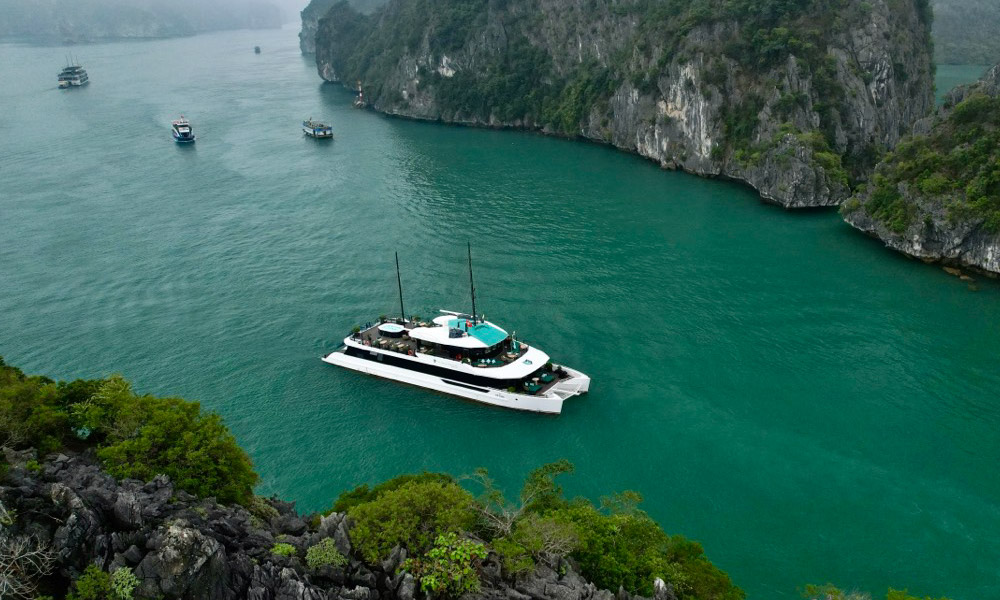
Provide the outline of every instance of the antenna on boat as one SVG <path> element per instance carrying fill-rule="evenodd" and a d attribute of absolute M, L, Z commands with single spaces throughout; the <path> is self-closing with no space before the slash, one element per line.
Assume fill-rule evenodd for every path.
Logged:
<path fill-rule="evenodd" d="M 399 264 L 398 256 L 398 252 L 395 252 L 396 267 L 397 273 L 397 281 L 398 285 L 401 315 L 405 324 L 406 318 L 403 303 L 402 289 L 401 282 Z"/>
<path fill-rule="evenodd" d="M 472 315 L 474 323 L 478 323 L 476 311 L 475 300 L 475 290 L 473 278 L 471 254 L 471 240 L 468 243 L 468 258 L 469 268 L 470 284 L 472 304 Z"/>

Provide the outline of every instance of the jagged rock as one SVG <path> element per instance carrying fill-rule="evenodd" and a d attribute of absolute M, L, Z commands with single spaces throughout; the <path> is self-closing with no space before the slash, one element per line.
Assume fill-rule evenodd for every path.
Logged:
<path fill-rule="evenodd" d="M 381 565 L 384 572 L 388 574 L 394 574 L 400 567 L 406 559 L 407 553 L 405 549 L 398 545 L 391 550 L 389 557 L 382 561 Z"/>
<path fill-rule="evenodd" d="M 672 585 L 667 583 L 661 578 L 656 578 L 654 581 L 654 600 L 677 600 L 675 591 Z"/>
<path fill-rule="evenodd" d="M 372 590 L 370 588 L 366 588 L 362 586 L 356 586 L 350 589 L 344 588 L 337 597 L 341 600 L 372 600 Z"/>
<path fill-rule="evenodd" d="M 307 531 L 307 526 L 304 520 L 293 514 L 282 514 L 275 518 L 272 523 L 274 527 L 279 533 L 294 536 L 299 536 Z"/>
<path fill-rule="evenodd" d="M 350 574 L 349 580 L 356 585 L 368 588 L 374 588 L 376 583 L 376 578 L 374 573 L 366 566 L 362 564 Z"/>
<path fill-rule="evenodd" d="M 339 551 L 346 556 L 350 556 L 352 548 L 348 533 L 349 529 L 346 514 L 340 513 L 332 513 L 321 518 L 320 525 L 318 529 L 319 540 L 326 537 L 333 538 L 336 546 Z"/>
<path fill-rule="evenodd" d="M 136 574 L 142 582 L 140 590 L 147 596 L 162 595 L 169 598 L 229 598 L 233 596 L 227 589 L 230 574 L 225 552 L 219 542 L 190 527 L 185 523 L 175 523 L 157 531 L 147 544 L 151 550 L 135 569 Z"/>
<path fill-rule="evenodd" d="M 138 496 L 135 492 L 123 491 L 118 494 L 113 507 L 113 517 L 115 522 L 119 527 L 127 529 L 137 529 L 141 527 L 143 522 L 142 513 L 142 509 Z"/>
<path fill-rule="evenodd" d="M 262 529 L 252 529 L 246 509 L 195 498 L 181 491 L 174 492 L 169 479 L 159 477 L 150 482 L 116 481 L 101 470 L 91 456 L 64 456 L 46 461 L 40 474 L 13 468 L 7 480 L 0 484 L 0 497 L 18 518 L 11 527 L 14 534 L 32 534 L 52 544 L 57 556 L 57 575 L 66 586 L 90 563 L 107 570 L 128 566 L 140 579 L 139 595 L 173 600 L 414 600 L 421 596 L 416 578 L 398 568 L 408 555 L 402 547 L 395 548 L 384 562 L 368 565 L 349 552 L 348 521 L 341 513 L 322 518 L 317 533 L 287 539 L 303 547 L 330 536 L 350 560 L 348 569 L 324 568 L 308 571 L 299 557 L 277 557 L 270 552 L 280 527 L 286 529 L 297 519 L 292 503 L 275 503 L 280 515 Z M 564 562 L 558 571 L 542 566 L 515 584 L 503 578 L 496 555 L 490 555 L 481 565 L 482 590 L 461 600 L 615 600 L 611 592 L 596 589 Z M 617 600 L 639 600 L 622 593 Z M 677 600 L 666 593 L 655 600 Z"/>
<path fill-rule="evenodd" d="M 408 573 L 402 575 L 402 579 L 396 591 L 397 600 L 414 600 L 416 589 L 416 582 L 413 576 Z"/>

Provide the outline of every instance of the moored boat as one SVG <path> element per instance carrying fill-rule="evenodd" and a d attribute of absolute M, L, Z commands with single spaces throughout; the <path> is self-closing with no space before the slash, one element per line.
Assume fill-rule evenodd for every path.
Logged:
<path fill-rule="evenodd" d="M 380 320 L 356 328 L 338 349 L 322 357 L 325 362 L 364 373 L 398 381 L 491 405 L 518 410 L 559 414 L 566 399 L 589 392 L 590 378 L 579 371 L 552 363 L 548 354 L 536 347 L 525 343 L 475 312 L 475 290 L 473 285 L 473 305 L 472 314 L 442 310 L 440 315 L 428 323 L 414 316 Z M 400 293 L 400 313 L 404 315 L 401 282 L 398 278 Z M 470 249 L 470 286 L 472 281 Z"/>
<path fill-rule="evenodd" d="M 320 139 L 333 139 L 332 127 L 316 120 L 310 119 L 303 121 L 302 125 L 304 134 L 310 137 Z"/>
<path fill-rule="evenodd" d="M 180 143 L 192 143 L 196 141 L 196 137 L 189 121 L 182 115 L 179 119 L 172 121 L 171 125 L 172 135 L 175 142 Z"/>

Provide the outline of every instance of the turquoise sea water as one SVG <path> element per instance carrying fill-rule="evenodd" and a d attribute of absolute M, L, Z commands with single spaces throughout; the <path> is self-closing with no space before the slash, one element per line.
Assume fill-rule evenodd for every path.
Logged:
<path fill-rule="evenodd" d="M 83 90 L 58 91 L 54 80 L 67 49 L 0 44 L 0 286 L 0 355 L 27 370 L 69 379 L 122 372 L 142 391 L 196 398 L 223 415 L 263 475 L 259 492 L 296 499 L 301 509 L 322 509 L 346 487 L 420 469 L 465 473 L 484 465 L 512 491 L 530 468 L 565 456 L 577 465 L 566 490 L 591 497 L 631 488 L 646 496 L 645 508 L 668 529 L 702 541 L 709 555 L 756 599 L 796 598 L 798 585 L 829 581 L 882 593 L 889 585 L 960 600 L 1000 598 L 999 429 L 1000 285 L 981 281 L 977 292 L 939 269 L 902 258 L 850 229 L 832 211 L 789 212 L 763 204 L 743 187 L 662 171 L 651 163 L 606 148 L 518 133 L 485 131 L 403 121 L 351 109 L 349 93 L 320 82 L 310 61 L 299 56 L 293 29 L 271 32 L 234 32 L 174 40 L 74 47 L 93 83 Z M 593 377 L 592 394 L 569 402 L 558 418 L 506 412 L 343 371 L 318 361 L 355 325 L 397 307 L 393 252 L 399 250 L 408 309 L 428 317 L 438 308 L 467 309 L 465 243 L 473 241 L 480 306 L 487 316 Z M 310 116 L 333 121 L 337 140 L 325 143 L 302 138 L 298 122 Z M 200 138 L 193 147 L 178 147 L 170 140 L 169 121 L 184 112 Z"/>
<path fill-rule="evenodd" d="M 939 104 L 943 101 L 945 94 L 955 86 L 969 83 L 977 80 L 984 75 L 991 65 L 937 65 L 936 80 L 936 99 Z"/>

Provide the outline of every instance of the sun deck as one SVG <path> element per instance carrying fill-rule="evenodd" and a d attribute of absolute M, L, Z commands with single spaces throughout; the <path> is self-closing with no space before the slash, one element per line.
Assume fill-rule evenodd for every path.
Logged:
<path fill-rule="evenodd" d="M 462 338 L 448 338 L 446 334 L 451 327 L 432 322 L 390 321 L 369 323 L 351 337 L 360 344 L 387 351 L 412 356 L 420 354 L 465 364 L 476 368 L 489 369 L 502 367 L 519 362 L 531 349 L 528 344 L 509 339 L 506 335 L 497 340 L 495 331 L 503 331 L 491 326 L 492 330 L 482 334 L 500 348 L 487 356 L 469 356 L 469 352 L 477 349 L 454 343 L 460 340 L 479 339 L 472 331 Z M 530 378 L 519 382 L 525 392 L 532 394 L 544 394 L 561 379 L 567 376 L 561 369 L 549 370 L 543 362 Z M 443 329 L 444 336 L 433 336 L 436 342 L 439 338 L 444 344 L 430 342 L 410 336 L 411 331 L 420 328 Z M 467 329 L 475 329 L 475 325 Z"/>

